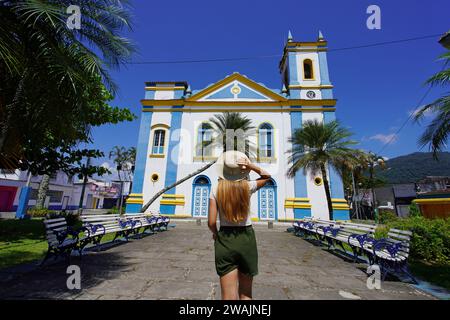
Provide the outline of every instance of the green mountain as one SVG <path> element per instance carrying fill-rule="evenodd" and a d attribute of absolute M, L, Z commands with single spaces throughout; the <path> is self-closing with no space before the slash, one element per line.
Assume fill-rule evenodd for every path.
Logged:
<path fill-rule="evenodd" d="M 376 170 L 376 176 L 384 180 L 389 184 L 412 183 L 416 182 L 428 176 L 450 176 L 450 152 L 441 152 L 438 156 L 438 160 L 433 159 L 432 153 L 428 152 L 417 152 L 407 155 L 401 156 L 387 160 L 385 170 Z"/>

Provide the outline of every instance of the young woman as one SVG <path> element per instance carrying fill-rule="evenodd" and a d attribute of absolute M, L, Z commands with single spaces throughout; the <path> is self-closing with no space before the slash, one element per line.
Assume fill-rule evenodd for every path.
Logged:
<path fill-rule="evenodd" d="M 220 279 L 222 300 L 252 300 L 252 281 L 254 276 L 258 274 L 258 255 L 255 235 L 252 225 L 250 214 L 250 195 L 266 184 L 270 177 L 268 173 L 250 162 L 245 154 L 237 151 L 227 151 L 217 160 L 216 164 L 219 178 L 218 185 L 210 194 L 208 225 L 213 234 L 215 253 L 215 266 Z M 250 170 L 260 174 L 260 178 L 255 181 L 248 181 Z M 217 216 L 219 216 L 220 230 L 217 230 Z"/>

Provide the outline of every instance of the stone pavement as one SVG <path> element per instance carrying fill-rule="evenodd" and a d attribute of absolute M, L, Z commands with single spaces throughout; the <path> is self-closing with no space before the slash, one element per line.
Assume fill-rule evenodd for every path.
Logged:
<path fill-rule="evenodd" d="M 89 252 L 80 261 L 78 257 L 72 258 L 72 264 L 80 265 L 82 277 L 81 282 L 81 290 L 68 290 L 66 284 L 67 277 L 66 270 L 67 265 L 61 262 L 25 273 L 16 276 L 12 279 L 5 281 L 5 273 L 0 271 L 0 299 L 220 299 L 220 288 L 214 265 L 213 243 L 210 232 L 204 224 L 198 227 L 194 221 L 175 221 L 176 227 L 160 233 L 111 247 L 98 252 Z M 416 289 L 412 285 L 395 281 L 383 281 L 381 290 L 369 290 L 366 285 L 367 277 L 362 266 L 347 261 L 343 258 L 316 246 L 287 232 L 286 225 L 275 225 L 273 229 L 268 229 L 267 224 L 255 225 L 259 253 L 259 274 L 254 281 L 254 299 L 433 299 L 433 297 Z"/>

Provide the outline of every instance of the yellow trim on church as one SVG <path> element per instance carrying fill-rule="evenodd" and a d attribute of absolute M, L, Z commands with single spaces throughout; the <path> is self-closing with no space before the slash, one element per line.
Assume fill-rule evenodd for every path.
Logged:
<path fill-rule="evenodd" d="M 301 106 L 335 106 L 337 101 L 336 99 L 319 99 L 315 100 L 299 99 L 272 101 L 238 101 L 240 100 L 232 101 L 192 101 L 180 99 L 164 100 L 160 100 L 142 99 L 141 104 L 143 107 L 164 106 L 168 109 L 163 111 L 170 111 L 171 106 L 181 106 L 183 105 L 188 107 L 197 106 L 211 107 L 216 106 L 220 106 L 224 107 L 231 106 L 236 106 L 240 107 L 251 106 L 259 107 L 266 106 L 278 107 Z M 186 108 L 180 108 L 176 111 L 186 111 Z M 325 109 L 329 111 L 329 108 Z M 259 111 L 265 111 L 264 109 Z M 192 109 L 188 111 L 194 110 Z"/>
<path fill-rule="evenodd" d="M 293 208 L 297 209 L 299 208 L 308 209 L 312 207 L 312 206 L 309 202 L 309 198 L 286 198 L 285 201 L 285 208 Z"/>
<path fill-rule="evenodd" d="M 145 89 L 147 91 L 172 91 L 179 90 L 183 90 L 186 88 L 183 86 L 176 86 L 172 87 L 164 86 L 146 86 Z"/>
<path fill-rule="evenodd" d="M 235 81 L 238 81 L 264 95 L 275 100 L 286 101 L 288 100 L 281 95 L 275 93 L 269 89 L 238 73 L 235 73 L 223 79 L 193 95 L 185 100 L 188 101 L 193 102 L 204 97 L 220 88 L 225 86 Z"/>
<path fill-rule="evenodd" d="M 130 198 L 126 200 L 126 204 L 143 204 L 143 199 L 138 199 L 134 198 L 130 199 Z"/>
<path fill-rule="evenodd" d="M 313 86 L 295 85 L 288 85 L 289 89 L 312 89 L 310 90 L 317 89 L 331 89 L 335 86 L 331 85 L 323 85 Z"/>
<path fill-rule="evenodd" d="M 160 202 L 161 205 L 185 205 L 185 196 L 181 194 L 163 194 L 161 199 Z"/>
<path fill-rule="evenodd" d="M 342 210 L 349 210 L 350 208 L 348 204 L 346 199 L 342 198 L 332 198 L 332 207 L 333 209 Z"/>
<path fill-rule="evenodd" d="M 129 197 L 138 197 L 142 198 L 143 197 L 143 193 L 131 193 L 130 192 Z"/>
<path fill-rule="evenodd" d="M 286 48 L 295 47 L 312 47 L 316 46 L 319 47 L 323 47 L 327 46 L 327 41 L 323 40 L 324 41 L 306 42 L 287 42 L 286 44 Z"/>

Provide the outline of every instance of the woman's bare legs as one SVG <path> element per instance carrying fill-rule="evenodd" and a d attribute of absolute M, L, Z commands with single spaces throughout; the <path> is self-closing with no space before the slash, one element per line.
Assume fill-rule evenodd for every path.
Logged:
<path fill-rule="evenodd" d="M 239 299 L 238 294 L 238 269 L 234 269 L 234 270 L 221 277 L 220 278 L 222 300 L 237 300 Z"/>
<path fill-rule="evenodd" d="M 239 299 L 242 300 L 252 300 L 252 283 L 253 277 L 251 276 L 246 275 L 240 272 L 238 272 L 239 286 Z"/>

